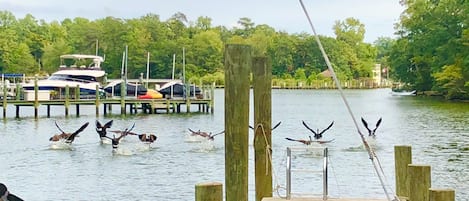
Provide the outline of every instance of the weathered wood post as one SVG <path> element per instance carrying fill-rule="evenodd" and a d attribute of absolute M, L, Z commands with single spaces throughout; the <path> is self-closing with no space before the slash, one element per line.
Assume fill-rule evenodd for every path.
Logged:
<path fill-rule="evenodd" d="M 97 85 L 96 84 L 95 100 L 96 113 L 96 117 L 100 116 L 99 115 L 100 98 L 99 86 Z"/>
<path fill-rule="evenodd" d="M 212 83 L 212 85 L 210 89 L 211 90 L 210 93 L 211 93 L 210 98 L 210 108 L 212 115 L 214 112 L 214 95 L 215 83 L 216 82 Z"/>
<path fill-rule="evenodd" d="M 396 194 L 398 197 L 405 198 L 409 198 L 409 187 L 408 166 L 410 164 L 412 164 L 412 151 L 411 146 L 407 146 L 403 145 L 405 146 L 395 146 L 394 148 L 395 162 L 395 168 L 396 190 Z"/>
<path fill-rule="evenodd" d="M 225 70 L 225 174 L 226 196 L 226 201 L 244 201 L 248 200 L 248 162 L 249 108 L 249 92 L 250 88 L 249 79 L 249 75 L 252 65 L 251 54 L 251 50 L 250 46 L 237 44 L 230 44 L 225 46 L 224 60 Z"/>
<path fill-rule="evenodd" d="M 185 83 L 185 92 L 186 92 L 185 94 L 186 104 L 185 102 L 186 106 L 186 113 L 190 113 L 191 103 L 191 99 L 190 101 L 191 97 L 190 94 L 191 90 L 190 87 L 190 83 L 186 83 L 188 84 Z M 194 89 L 194 93 L 195 95 L 195 91 Z"/>
<path fill-rule="evenodd" d="M 171 107 L 171 103 L 170 103 L 169 99 L 166 99 L 166 113 L 169 113 Z"/>
<path fill-rule="evenodd" d="M 79 85 L 77 85 L 74 92 L 76 92 L 74 94 L 74 98 L 75 100 L 79 100 L 80 98 L 80 89 Z"/>
<path fill-rule="evenodd" d="M 15 99 L 17 100 L 20 100 L 21 98 L 22 89 L 21 84 L 17 83 L 16 86 L 16 95 L 15 93 L 16 97 Z"/>
<path fill-rule="evenodd" d="M 422 165 L 410 164 L 408 165 L 409 187 L 409 194 L 410 192 L 409 199 L 412 201 L 428 201 L 429 197 L 429 189 L 431 186 L 431 167 L 427 165 Z"/>
<path fill-rule="evenodd" d="M 38 77 L 36 74 L 34 82 L 34 96 L 35 94 L 34 103 L 34 114 L 36 120 L 38 117 L 38 109 L 39 105 L 38 96 Z"/>
<path fill-rule="evenodd" d="M 3 84 L 3 106 L 2 104 L 3 108 L 3 117 L 5 120 L 6 116 L 7 102 L 8 95 L 7 92 L 8 94 L 6 83 L 6 81 L 4 81 Z"/>
<path fill-rule="evenodd" d="M 65 110 L 65 116 L 68 116 L 69 114 L 69 109 L 70 99 L 69 101 L 70 97 L 70 90 L 68 85 L 66 85 L 65 88 L 65 104 L 64 102 Z"/>
<path fill-rule="evenodd" d="M 127 91 L 126 86 L 127 82 L 122 81 L 121 84 L 120 102 L 121 104 L 121 115 L 125 115 L 126 113 L 126 109 L 125 98 L 127 94 Z"/>
<path fill-rule="evenodd" d="M 256 201 L 261 201 L 263 197 L 272 197 L 272 172 L 270 160 L 271 156 L 271 144 L 272 146 L 271 132 L 271 67 L 267 62 L 267 57 L 255 57 L 253 60 L 253 84 L 254 106 L 254 130 L 255 134 L 254 138 L 255 168 L 255 181 Z"/>
<path fill-rule="evenodd" d="M 430 188 L 429 191 L 429 201 L 455 201 L 455 191 L 452 189 L 436 189 Z"/>
<path fill-rule="evenodd" d="M 79 85 L 77 85 L 75 91 L 75 101 L 79 100 L 80 98 L 80 89 Z M 75 104 L 76 110 L 76 116 L 78 117 L 80 113 L 79 104 L 77 104 L 79 103 Z"/>
<path fill-rule="evenodd" d="M 205 182 L 207 183 L 202 183 L 196 184 L 195 189 L 195 201 L 222 201 L 223 199 L 223 187 L 221 183 L 215 182 Z"/>

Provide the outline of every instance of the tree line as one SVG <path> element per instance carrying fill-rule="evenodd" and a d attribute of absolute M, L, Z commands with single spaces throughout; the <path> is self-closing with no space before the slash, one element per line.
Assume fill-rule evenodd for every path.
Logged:
<path fill-rule="evenodd" d="M 182 77 L 184 59 L 186 79 L 193 83 L 209 83 L 224 84 L 223 63 L 224 45 L 230 43 L 248 44 L 252 47 L 254 56 L 265 56 L 269 58 L 274 79 L 293 80 L 308 83 L 325 78 L 321 74 L 327 67 L 313 36 L 307 33 L 290 34 L 284 31 L 279 31 L 265 24 L 256 25 L 250 18 L 240 18 L 237 27 L 213 26 L 211 17 L 199 17 L 194 21 L 189 21 L 183 13 L 176 13 L 168 19 L 162 21 L 157 14 L 147 14 L 139 18 L 125 19 L 113 17 L 91 20 L 80 17 L 49 22 L 37 19 L 30 14 L 18 19 L 9 11 L 0 11 L 0 69 L 1 73 L 49 74 L 57 70 L 60 55 L 72 53 L 105 55 L 104 69 L 110 78 L 119 78 L 122 64 L 122 55 L 126 45 L 128 49 L 128 77 L 137 79 L 141 73 L 146 73 L 147 53 L 150 53 L 150 78 L 172 78 L 173 55 L 176 55 L 176 78 Z M 359 20 L 352 18 L 337 21 L 333 26 L 335 37 L 319 36 L 339 79 L 346 80 L 369 79 L 372 75 L 372 69 L 376 63 L 380 63 L 387 76 L 420 91 L 437 91 L 449 98 L 467 98 L 469 86 L 468 48 L 469 34 L 467 27 L 469 2 L 464 0 L 445 0 L 435 1 L 413 0 L 404 0 L 400 2 L 406 8 L 396 26 L 398 39 L 383 37 L 371 44 L 364 42 L 365 27 Z"/>

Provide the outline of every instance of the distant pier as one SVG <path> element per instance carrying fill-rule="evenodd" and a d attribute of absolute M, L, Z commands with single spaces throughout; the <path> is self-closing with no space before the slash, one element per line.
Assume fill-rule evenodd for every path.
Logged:
<path fill-rule="evenodd" d="M 214 103 L 213 99 L 214 93 L 214 87 L 202 87 L 202 96 L 196 97 L 189 96 L 185 97 L 177 97 L 157 99 L 138 99 L 135 97 L 122 97 L 118 96 L 101 98 L 102 97 L 97 96 L 92 99 L 89 98 L 85 99 L 76 94 L 72 95 L 65 95 L 63 98 L 41 99 L 41 95 L 36 91 L 32 93 L 32 97 L 26 98 L 23 92 L 21 90 L 17 90 L 18 92 L 23 94 L 19 94 L 13 98 L 5 96 L 1 97 L 0 107 L 3 109 L 3 118 L 6 118 L 8 105 L 13 105 L 15 108 L 15 118 L 21 118 L 21 108 L 28 107 L 34 107 L 34 116 L 36 119 L 39 115 L 39 107 L 46 107 L 46 113 L 47 117 L 50 117 L 52 106 L 62 106 L 64 109 L 64 116 L 70 116 L 70 107 L 75 107 L 76 116 L 80 116 L 80 106 L 87 105 L 94 105 L 96 109 L 96 117 L 101 114 L 106 115 L 112 111 L 114 107 L 120 108 L 120 113 L 124 115 L 129 114 L 144 113 L 148 114 L 167 113 L 180 113 L 184 111 L 187 113 L 196 112 L 213 113 L 214 109 L 213 107 Z M 182 110 L 183 106 L 187 109 Z M 194 106 L 198 109 L 195 109 L 191 106 Z"/>

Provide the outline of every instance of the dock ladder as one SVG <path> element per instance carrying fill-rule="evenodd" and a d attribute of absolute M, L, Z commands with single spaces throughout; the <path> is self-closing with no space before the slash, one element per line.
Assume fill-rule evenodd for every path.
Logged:
<path fill-rule="evenodd" d="M 296 193 L 292 193 L 292 186 L 291 182 L 292 178 L 292 172 L 311 173 L 322 173 L 323 186 L 322 199 L 327 201 L 328 197 L 328 147 L 313 147 L 309 146 L 307 147 L 287 147 L 286 171 L 286 200 L 290 200 L 292 195 L 310 195 L 314 196 L 314 194 Z M 323 151 L 323 161 L 322 170 L 306 169 L 292 169 L 292 151 Z"/>

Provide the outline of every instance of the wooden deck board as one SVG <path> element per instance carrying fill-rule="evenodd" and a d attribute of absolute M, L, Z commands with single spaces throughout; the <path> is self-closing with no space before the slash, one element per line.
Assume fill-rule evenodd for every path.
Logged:
<path fill-rule="evenodd" d="M 370 198 L 328 198 L 327 201 L 386 201 L 386 199 Z M 321 198 L 292 198 L 288 201 L 323 201 L 323 199 Z M 277 198 L 273 197 L 275 198 L 263 198 L 262 201 L 286 201 L 286 199 L 281 198 Z"/>

